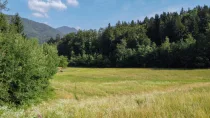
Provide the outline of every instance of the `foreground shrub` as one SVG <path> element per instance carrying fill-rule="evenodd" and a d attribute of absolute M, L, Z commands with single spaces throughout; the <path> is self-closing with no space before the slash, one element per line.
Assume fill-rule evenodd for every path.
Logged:
<path fill-rule="evenodd" d="M 24 39 L 20 34 L 4 34 L 0 33 L 0 95 L 0 105 L 2 104 L 9 103 L 15 105 L 21 105 L 26 103 L 29 101 L 41 96 L 41 95 L 45 94 L 48 89 L 49 83 L 49 79 L 57 72 L 58 60 L 57 52 L 55 48 L 46 44 L 40 46 L 37 41 Z"/>

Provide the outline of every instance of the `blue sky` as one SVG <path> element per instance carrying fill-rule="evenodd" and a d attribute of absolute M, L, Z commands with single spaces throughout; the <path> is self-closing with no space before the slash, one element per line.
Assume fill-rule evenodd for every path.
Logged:
<path fill-rule="evenodd" d="M 110 22 L 113 26 L 118 20 L 123 21 L 128 21 L 140 19 L 141 20 L 146 16 L 153 17 L 155 14 L 159 14 L 164 11 L 168 12 L 179 11 L 182 7 L 186 9 L 188 8 L 192 8 L 198 5 L 202 5 L 206 4 L 206 5 L 210 6 L 210 0 L 8 0 L 9 4 L 8 3 L 8 8 L 10 8 L 10 11 L 4 13 L 9 14 L 14 14 L 18 12 L 21 17 L 27 18 L 38 22 L 45 23 L 55 28 L 57 27 L 64 26 L 74 27 L 84 29 L 98 29 L 101 27 L 106 27 Z"/>

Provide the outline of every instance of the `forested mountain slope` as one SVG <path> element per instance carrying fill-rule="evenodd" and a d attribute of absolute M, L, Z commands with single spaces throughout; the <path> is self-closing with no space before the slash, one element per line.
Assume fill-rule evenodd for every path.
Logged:
<path fill-rule="evenodd" d="M 24 28 L 24 33 L 25 33 L 27 37 L 32 38 L 37 38 L 41 44 L 42 43 L 47 42 L 51 37 L 55 39 L 57 34 L 58 34 L 62 37 L 63 37 L 65 33 L 61 33 L 63 32 L 67 32 L 70 33 L 72 32 L 68 30 L 70 29 L 64 29 L 63 28 L 62 32 L 50 26 L 46 24 L 33 21 L 25 18 L 21 18 Z M 11 15 L 7 15 L 8 19 L 10 20 L 12 16 Z M 76 31 L 71 31 L 74 32 Z"/>
<path fill-rule="evenodd" d="M 59 31 L 43 23 L 39 23 L 34 21 L 23 18 L 22 19 L 24 27 L 24 32 L 27 36 L 28 37 L 34 37 L 38 38 L 40 43 L 46 42 L 48 40 L 52 37 L 55 38 L 58 33 L 61 37 L 62 36 L 64 35 Z"/>

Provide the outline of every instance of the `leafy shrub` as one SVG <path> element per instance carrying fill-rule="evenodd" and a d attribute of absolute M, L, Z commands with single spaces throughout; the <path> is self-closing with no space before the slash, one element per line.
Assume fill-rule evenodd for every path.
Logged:
<path fill-rule="evenodd" d="M 97 54 L 91 55 L 83 54 L 83 56 L 80 56 L 82 55 L 72 57 L 69 64 L 72 66 L 76 66 L 87 67 L 109 67 L 110 65 L 110 61 L 107 57 L 103 57 L 100 53 L 98 56 Z"/>
<path fill-rule="evenodd" d="M 60 67 L 66 68 L 68 65 L 68 58 L 64 56 L 60 56 L 59 59 L 60 59 L 59 66 Z"/>
<path fill-rule="evenodd" d="M 48 90 L 49 83 L 49 79 L 57 72 L 58 60 L 57 51 L 55 47 L 50 46 L 46 44 L 40 46 L 37 41 L 24 39 L 20 34 L 9 34 L 4 33 L 4 34 L 0 33 L 0 95 L 0 104 L 6 103 L 10 103 L 14 105 L 22 105 L 46 93 L 46 90 Z"/>

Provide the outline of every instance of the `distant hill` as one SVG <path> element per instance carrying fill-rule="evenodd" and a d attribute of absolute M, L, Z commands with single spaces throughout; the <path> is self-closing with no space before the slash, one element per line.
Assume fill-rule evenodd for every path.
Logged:
<path fill-rule="evenodd" d="M 55 38 L 58 33 L 61 37 L 62 37 L 67 34 L 72 32 L 76 32 L 78 31 L 74 28 L 72 28 L 65 26 L 61 27 L 56 29 L 52 27 L 47 25 L 48 24 L 41 23 L 34 21 L 24 18 L 22 18 L 22 20 L 24 27 L 24 33 L 28 36 L 26 37 L 33 38 L 37 38 L 41 44 L 42 43 L 47 42 L 51 37 Z M 7 15 L 8 19 L 11 19 L 12 16 L 11 15 Z"/>
<path fill-rule="evenodd" d="M 27 36 L 28 37 L 33 37 L 38 38 L 40 43 L 46 42 L 48 40 L 52 37 L 55 38 L 58 33 L 61 37 L 62 36 L 64 35 L 59 31 L 43 23 L 36 22 L 28 19 L 22 18 L 22 21 L 24 25 L 24 32 Z"/>
<path fill-rule="evenodd" d="M 56 28 L 56 29 L 65 35 L 69 33 L 73 33 L 71 32 L 76 33 L 77 31 L 77 29 L 71 27 L 65 26 L 61 26 L 63 27 Z"/>

